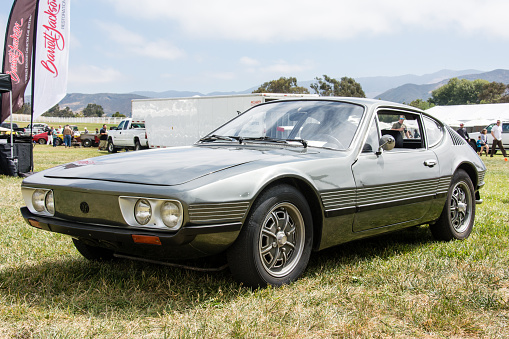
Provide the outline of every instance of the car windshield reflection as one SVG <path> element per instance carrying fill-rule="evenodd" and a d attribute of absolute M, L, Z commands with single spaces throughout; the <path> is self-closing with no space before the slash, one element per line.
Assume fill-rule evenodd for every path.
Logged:
<path fill-rule="evenodd" d="M 241 142 L 265 142 L 298 141 L 304 146 L 329 148 L 339 150 L 346 150 L 350 145 L 356 132 L 364 111 L 363 107 L 355 104 L 339 102 L 305 100 L 307 101 L 279 101 L 257 106 L 249 110 L 221 127 L 199 141 L 204 142 L 209 142 L 230 140 Z"/>

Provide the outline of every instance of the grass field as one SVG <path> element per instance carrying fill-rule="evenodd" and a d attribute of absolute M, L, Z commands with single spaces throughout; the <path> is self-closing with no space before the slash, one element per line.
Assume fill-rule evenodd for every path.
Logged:
<path fill-rule="evenodd" d="M 509 333 L 509 164 L 499 155 L 493 158 L 483 158 L 489 170 L 486 176 L 486 184 L 481 193 L 484 203 L 477 206 L 476 220 L 472 235 L 466 241 L 436 242 L 426 226 L 416 227 L 388 235 L 343 245 L 313 254 L 308 268 L 303 277 L 289 286 L 253 290 L 240 286 L 232 280 L 228 270 L 216 273 L 203 273 L 124 260 L 107 263 L 88 262 L 78 254 L 68 237 L 35 229 L 26 225 L 19 213 L 19 208 L 24 205 L 20 192 L 21 178 L 0 176 L 2 195 L 0 202 L 0 337 L 19 338 L 322 338 L 508 338 Z M 102 154 L 95 149 L 75 149 L 53 148 L 45 145 L 35 147 L 35 170 L 39 171 L 59 164 Z"/>

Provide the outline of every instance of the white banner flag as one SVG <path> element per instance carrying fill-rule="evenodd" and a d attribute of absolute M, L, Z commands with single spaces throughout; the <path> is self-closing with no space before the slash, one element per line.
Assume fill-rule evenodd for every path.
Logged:
<path fill-rule="evenodd" d="M 58 103 L 65 97 L 67 90 L 68 64 L 70 41 L 70 0 L 40 0 L 38 11 L 35 62 L 35 68 L 33 76 L 34 84 L 34 96 L 32 99 L 34 119 L 42 114 Z"/>

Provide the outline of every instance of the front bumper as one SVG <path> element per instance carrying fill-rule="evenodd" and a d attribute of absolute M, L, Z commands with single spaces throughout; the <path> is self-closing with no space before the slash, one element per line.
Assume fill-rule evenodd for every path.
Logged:
<path fill-rule="evenodd" d="M 222 252 L 234 242 L 242 226 L 240 222 L 209 225 L 203 225 L 182 227 L 179 231 L 171 233 L 159 231 L 134 229 L 88 224 L 77 222 L 72 222 L 55 218 L 35 215 L 29 211 L 27 207 L 22 207 L 20 210 L 23 217 L 29 225 L 37 228 L 70 236 L 84 242 L 89 245 L 111 249 L 115 252 L 150 258 L 163 259 L 182 259 L 204 257 Z M 150 244 L 135 242 L 136 236 L 158 237 L 159 244 Z"/>

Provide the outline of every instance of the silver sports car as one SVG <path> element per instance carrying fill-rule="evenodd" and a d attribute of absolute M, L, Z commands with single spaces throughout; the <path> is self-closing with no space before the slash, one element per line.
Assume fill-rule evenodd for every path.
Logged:
<path fill-rule="evenodd" d="M 233 277 L 248 286 L 282 285 L 297 279 L 305 270 L 312 252 L 357 239 L 428 223 L 433 235 L 441 240 L 466 239 L 471 232 L 474 223 L 476 203 L 482 202 L 478 191 L 484 184 L 485 166 L 472 148 L 452 129 L 418 109 L 385 101 L 351 98 L 313 98 L 269 102 L 252 108 L 223 125 L 191 146 L 117 154 L 70 163 L 34 174 L 23 181 L 22 191 L 26 206 L 21 209 L 22 215 L 31 226 L 45 230 L 69 235 L 78 251 L 90 260 L 106 260 L 118 256 L 128 256 L 160 262 L 225 254 Z"/>

